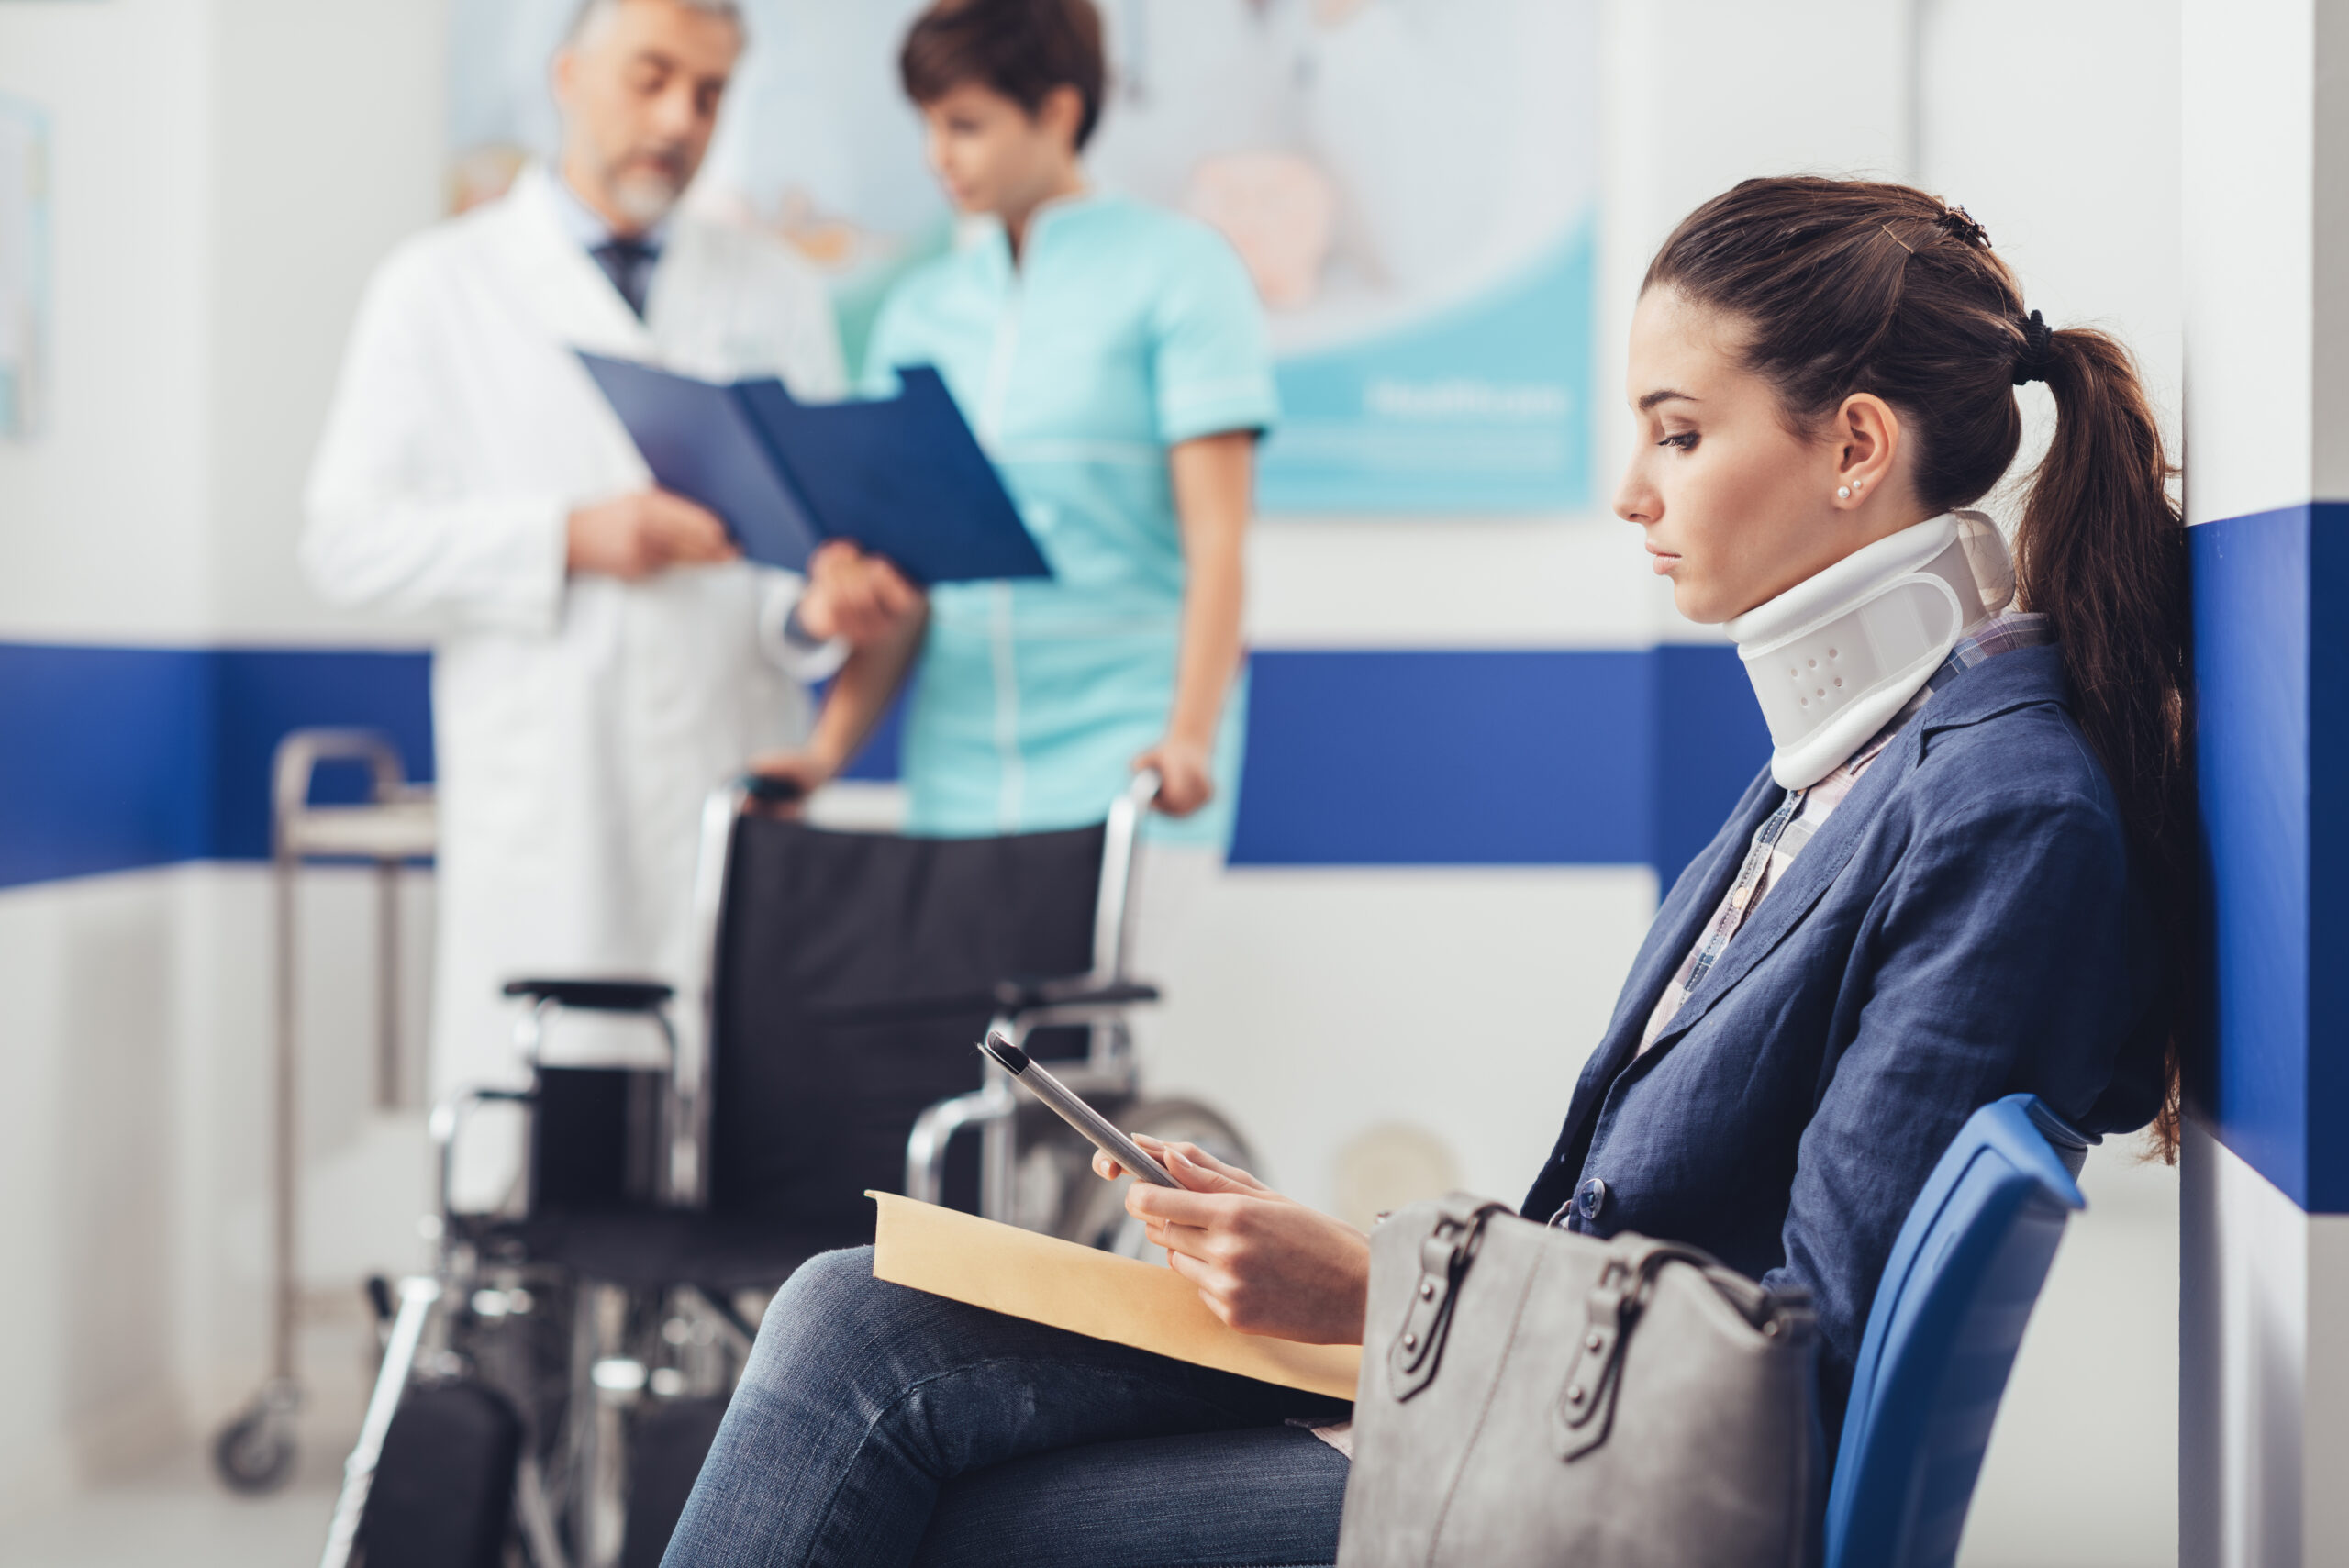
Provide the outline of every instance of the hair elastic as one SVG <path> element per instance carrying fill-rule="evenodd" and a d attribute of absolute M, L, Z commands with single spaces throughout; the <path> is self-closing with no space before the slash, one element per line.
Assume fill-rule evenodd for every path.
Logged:
<path fill-rule="evenodd" d="M 2024 338 L 2024 346 L 2017 357 L 2012 373 L 2012 384 L 2018 386 L 2035 381 L 2045 381 L 2053 361 L 2052 344 L 2054 330 L 2045 323 L 2041 312 L 2033 309 L 2020 326 Z"/>

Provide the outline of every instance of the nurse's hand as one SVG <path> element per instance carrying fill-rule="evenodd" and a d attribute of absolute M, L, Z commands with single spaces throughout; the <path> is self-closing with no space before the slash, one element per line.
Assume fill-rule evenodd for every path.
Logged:
<path fill-rule="evenodd" d="M 1138 1181 L 1127 1192 L 1126 1209 L 1145 1223 L 1152 1241 L 1167 1251 L 1169 1266 L 1197 1286 L 1205 1304 L 1219 1319 L 1239 1331 L 1310 1343 L 1357 1344 L 1363 1342 L 1369 1267 L 1369 1239 L 1350 1226 L 1272 1191 L 1248 1173 L 1225 1164 L 1188 1143 L 1170 1144 L 1142 1136 L 1136 1140 L 1184 1185 L 1179 1192 Z M 1094 1168 L 1107 1178 L 1121 1173 L 1112 1158 L 1097 1154 Z"/>
<path fill-rule="evenodd" d="M 1167 815 L 1178 817 L 1187 816 L 1208 804 L 1214 796 L 1211 750 L 1208 747 L 1170 736 L 1132 761 L 1133 771 L 1156 770 L 1162 780 L 1155 807 Z"/>
<path fill-rule="evenodd" d="M 626 581 L 638 581 L 671 566 L 712 563 L 734 559 L 739 552 L 721 521 L 708 510 L 680 495 L 650 488 L 578 509 L 567 520 L 567 567 L 571 573 L 607 575 Z"/>
<path fill-rule="evenodd" d="M 903 633 L 924 607 L 925 596 L 884 557 L 867 554 L 845 539 L 831 539 L 818 548 L 809 558 L 807 587 L 796 608 L 799 624 L 808 634 L 822 640 L 840 637 L 857 648 L 885 641 Z"/>
<path fill-rule="evenodd" d="M 751 759 L 751 773 L 796 787 L 796 798 L 754 802 L 747 808 L 758 815 L 781 817 L 798 817 L 804 814 L 806 799 L 830 781 L 839 771 L 836 763 L 815 751 L 764 752 Z"/>

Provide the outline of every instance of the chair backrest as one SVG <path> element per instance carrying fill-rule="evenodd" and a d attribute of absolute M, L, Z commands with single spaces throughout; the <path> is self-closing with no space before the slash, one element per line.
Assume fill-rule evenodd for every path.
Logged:
<path fill-rule="evenodd" d="M 2018 1346 L 2071 1212 L 2086 1206 L 2076 1181 L 2089 1142 L 2033 1095 L 2015 1094 L 1985 1106 L 1969 1118 L 1940 1160 L 1908 1215 L 1878 1286 L 1858 1358 L 1826 1516 L 1826 1568 L 1944 1568 L 1954 1561 L 1975 1484 Z"/>
<path fill-rule="evenodd" d="M 995 987 L 1006 979 L 1082 975 L 1093 967 L 1104 827 L 963 840 L 832 831 L 749 815 L 734 825 L 717 947 L 711 1012 L 710 1208 L 812 1224 L 870 1223 L 866 1189 L 902 1190 L 907 1133 L 929 1104 L 980 1087 L 983 1063 L 975 1050 L 993 1010 Z M 944 998 L 952 1005 L 890 1018 L 888 1008 Z"/>

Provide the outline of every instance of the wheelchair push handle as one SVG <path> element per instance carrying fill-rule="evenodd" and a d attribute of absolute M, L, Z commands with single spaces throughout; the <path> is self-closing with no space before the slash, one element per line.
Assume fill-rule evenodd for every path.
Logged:
<path fill-rule="evenodd" d="M 804 782 L 795 777 L 763 773 L 752 772 L 742 775 L 740 787 L 750 800 L 761 805 L 773 806 L 799 804 L 807 797 L 808 792 Z"/>

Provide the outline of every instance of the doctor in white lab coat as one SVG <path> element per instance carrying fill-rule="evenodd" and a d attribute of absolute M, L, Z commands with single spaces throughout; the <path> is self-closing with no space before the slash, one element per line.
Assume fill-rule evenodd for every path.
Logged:
<path fill-rule="evenodd" d="M 707 379 L 778 373 L 804 399 L 839 395 L 846 378 L 821 282 L 777 245 L 673 210 L 699 162 L 744 35 L 729 0 L 587 0 L 553 71 L 566 133 L 560 168 L 527 170 L 507 196 L 413 238 L 383 264 L 365 294 L 309 485 L 303 559 L 313 582 L 333 600 L 419 613 L 436 624 L 433 690 L 441 831 L 433 1088 L 520 1079 L 502 982 L 527 973 L 682 979 L 692 971 L 689 895 L 700 802 L 758 751 L 802 742 L 809 717 L 803 684 L 919 611 L 918 596 L 884 563 L 834 544 L 811 566 L 811 581 L 737 560 L 721 524 L 692 502 L 661 492 L 573 350 L 645 360 Z M 511 1139 L 491 1139 L 462 1170 L 461 1189 L 474 1206 L 496 1199 L 515 1168 Z M 621 1040 L 571 1029 L 569 1048 L 603 1056 Z"/>

